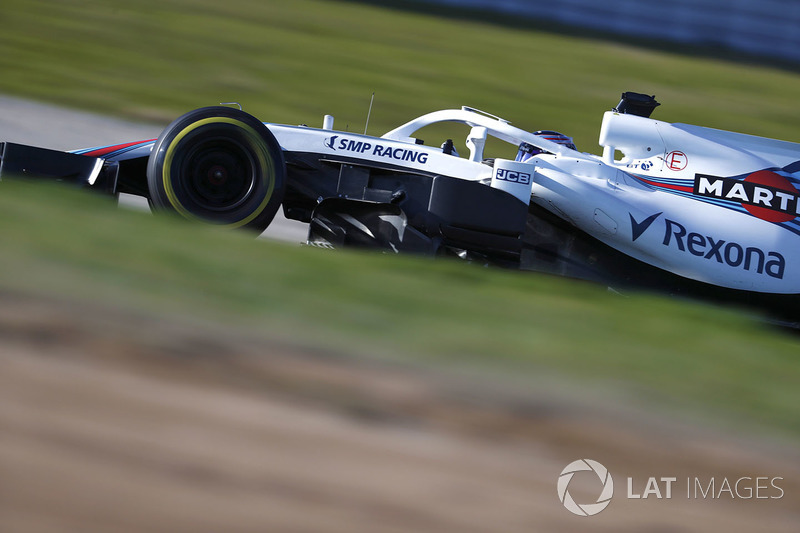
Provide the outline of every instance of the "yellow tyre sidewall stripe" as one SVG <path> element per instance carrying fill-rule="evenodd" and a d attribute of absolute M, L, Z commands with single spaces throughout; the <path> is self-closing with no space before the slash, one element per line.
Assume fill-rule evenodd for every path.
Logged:
<path fill-rule="evenodd" d="M 258 163 L 264 174 L 263 178 L 268 179 L 268 187 L 263 201 L 253 212 L 244 219 L 232 223 L 220 225 L 227 228 L 236 228 L 246 225 L 262 213 L 272 197 L 275 185 L 275 168 L 265 156 L 269 150 L 260 134 L 253 128 L 247 124 L 235 119 L 224 117 L 212 117 L 194 122 L 185 128 L 171 141 L 167 150 L 162 168 L 162 181 L 168 199 L 173 208 L 184 217 L 192 220 L 207 221 L 189 212 L 179 201 L 172 186 L 171 177 L 171 165 L 177 148 L 183 138 L 190 133 L 198 128 L 209 124 L 226 123 L 241 128 L 258 149 L 257 153 Z"/>

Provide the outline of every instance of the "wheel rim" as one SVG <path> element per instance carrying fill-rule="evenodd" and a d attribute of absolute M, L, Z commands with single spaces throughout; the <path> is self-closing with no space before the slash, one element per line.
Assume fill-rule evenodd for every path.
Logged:
<path fill-rule="evenodd" d="M 217 212 L 222 212 L 235 209 L 245 203 L 251 195 L 256 185 L 255 162 L 245 146 L 233 139 L 223 137 L 202 140 L 186 156 L 181 165 L 180 175 L 184 176 L 184 192 L 193 205 L 202 210 Z"/>

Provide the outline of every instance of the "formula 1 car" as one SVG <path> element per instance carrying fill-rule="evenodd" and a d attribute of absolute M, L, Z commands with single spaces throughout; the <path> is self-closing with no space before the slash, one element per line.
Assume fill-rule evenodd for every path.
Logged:
<path fill-rule="evenodd" d="M 332 117 L 326 114 L 322 128 L 264 123 L 238 108 L 219 106 L 196 109 L 175 120 L 155 139 L 66 153 L 10 143 L 0 143 L 0 176 L 50 177 L 114 194 L 125 193 L 145 196 L 155 210 L 172 211 L 188 219 L 260 231 L 267 227 L 281 205 L 287 218 L 309 223 L 309 243 L 327 246 L 360 246 L 396 252 L 456 256 L 484 263 L 592 280 L 617 288 L 633 286 L 756 305 L 794 321 L 800 314 L 800 191 L 800 144 L 681 124 L 673 124 L 648 118 L 659 103 L 652 96 L 627 92 L 614 110 L 604 113 L 600 134 L 601 156 L 579 152 L 567 137 L 555 132 L 527 132 L 498 117 L 469 107 L 437 111 L 421 116 L 378 137 L 334 130 Z M 429 147 L 415 136 L 419 130 L 446 121 L 465 126 L 468 156 L 460 157 L 450 139 Z M 488 156 L 484 151 L 489 136 L 508 143 L 519 152 L 514 160 Z"/>

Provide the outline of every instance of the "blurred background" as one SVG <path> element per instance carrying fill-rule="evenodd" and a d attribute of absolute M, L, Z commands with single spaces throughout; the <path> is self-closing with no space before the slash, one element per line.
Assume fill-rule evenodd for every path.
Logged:
<path fill-rule="evenodd" d="M 797 335 L 768 325 L 749 312 L 640 294 L 623 297 L 584 283 L 448 263 L 345 251 L 329 252 L 156 218 L 68 190 L 3 182 L 0 210 L 0 531 L 586 531 L 796 531 L 800 518 L 800 346 Z M 261 0 L 60 1 L 6 0 L 0 13 L 0 138 L 66 149 L 151 137 L 184 111 L 234 100 L 263 121 L 321 126 L 323 114 L 335 115 L 337 129 L 363 132 L 373 92 L 369 134 L 378 135 L 424 112 L 467 105 L 498 115 L 527 130 L 554 129 L 573 136 L 580 150 L 597 153 L 600 118 L 628 90 L 657 95 L 657 118 L 798 141 L 797 6 L 787 1 L 556 2 Z M 563 467 L 583 457 L 606 465 L 616 482 L 613 503 L 597 517 L 576 517 L 563 508 L 555 485 Z M 781 498 L 687 497 L 686 480 L 733 482 L 744 477 L 780 478 Z M 639 494 L 650 476 L 679 478 L 672 500 L 626 498 L 628 477 Z M 572 488 L 576 501 L 592 503 L 602 486 L 591 476 Z"/>

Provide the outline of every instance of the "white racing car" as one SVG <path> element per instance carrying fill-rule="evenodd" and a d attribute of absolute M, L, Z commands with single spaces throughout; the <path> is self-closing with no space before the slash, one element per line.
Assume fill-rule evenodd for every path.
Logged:
<path fill-rule="evenodd" d="M 615 287 L 640 286 L 676 293 L 758 305 L 789 321 L 800 316 L 800 195 L 797 175 L 800 171 L 800 144 L 650 119 L 650 114 L 658 104 L 652 96 L 626 92 L 615 109 L 604 114 L 600 134 L 601 156 L 579 152 L 568 137 L 553 131 L 529 133 L 507 121 L 471 108 L 437 111 L 415 119 L 378 137 L 333 130 L 333 118 L 326 115 L 322 128 L 264 123 L 239 109 L 221 106 L 196 109 L 177 119 L 155 139 L 65 153 L 9 143 L 0 143 L 0 176 L 51 177 L 115 194 L 123 192 L 147 197 L 153 207 L 207 223 L 264 230 L 282 205 L 287 218 L 309 222 L 309 242 L 329 246 L 361 246 L 400 252 L 453 255 L 492 264 L 593 280 Z M 420 129 L 445 121 L 464 124 L 469 155 L 459 156 L 450 140 L 429 147 L 415 137 Z M 517 159 L 491 158 L 485 151 L 488 136 L 518 147 Z"/>

